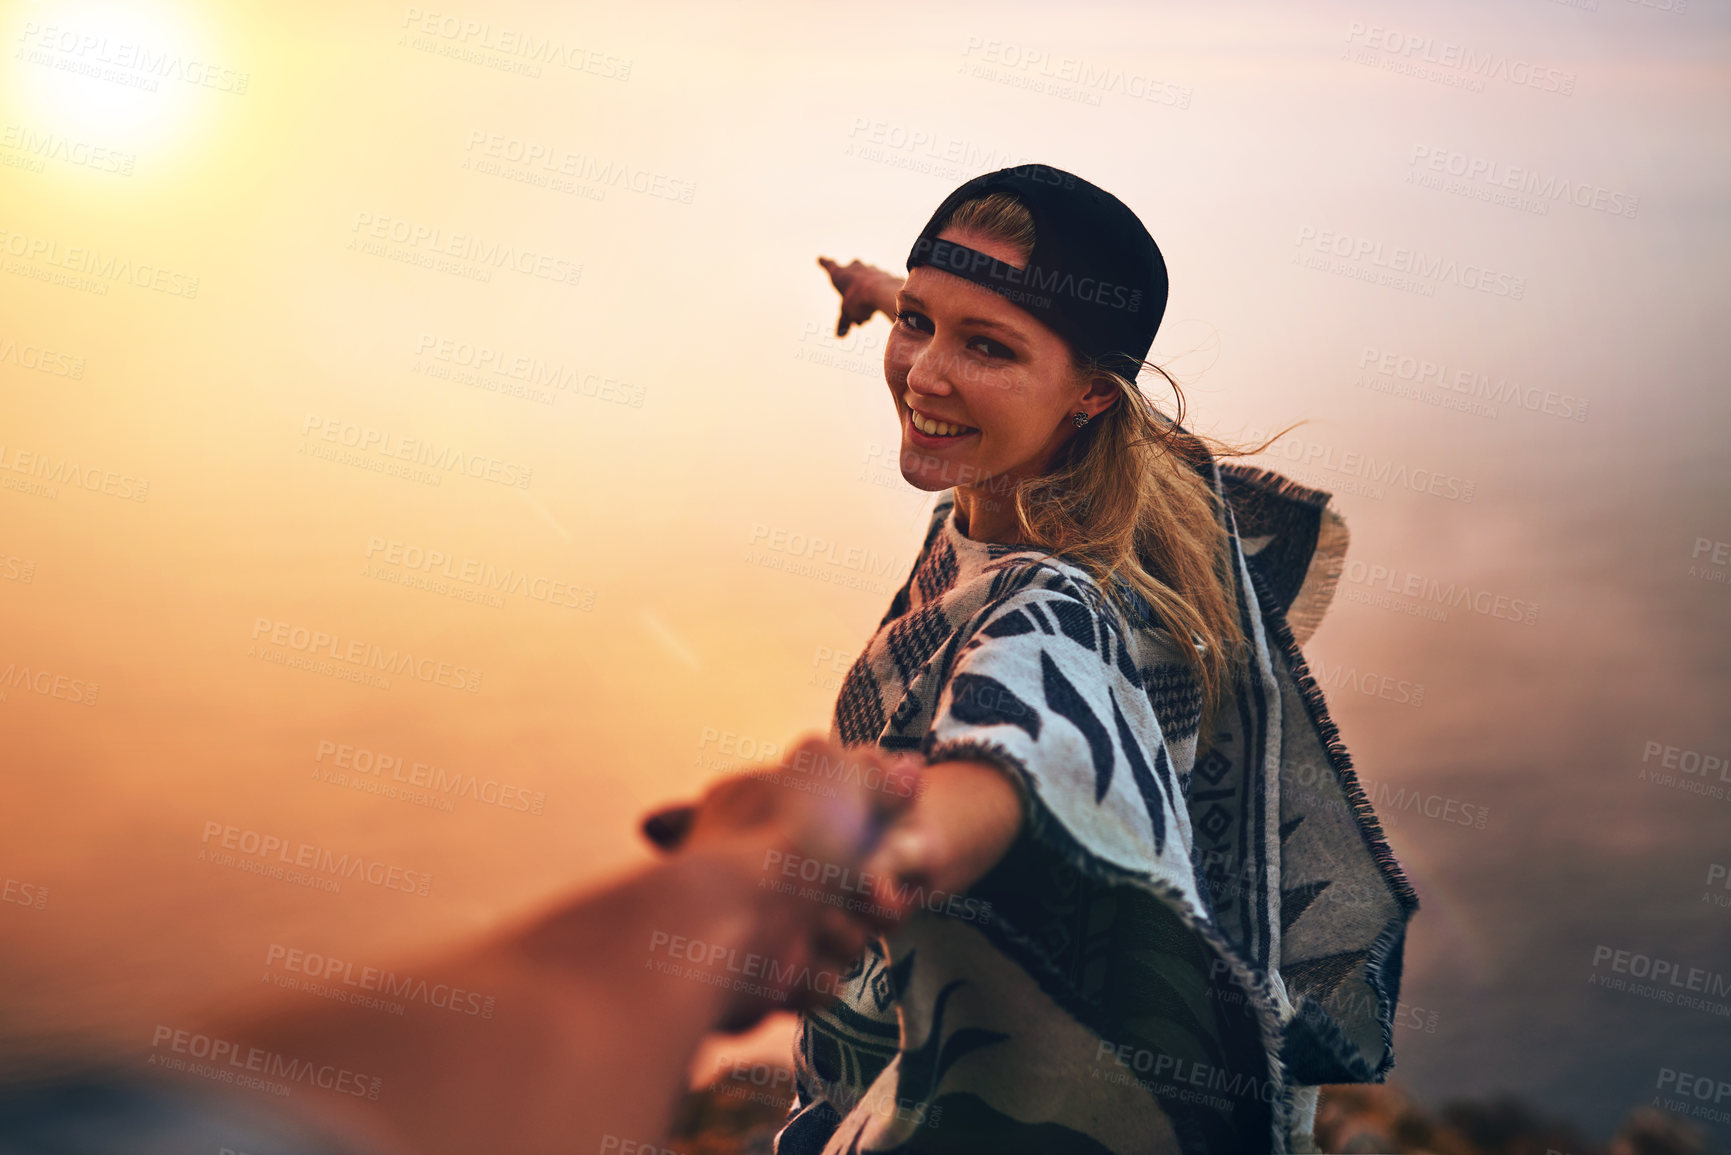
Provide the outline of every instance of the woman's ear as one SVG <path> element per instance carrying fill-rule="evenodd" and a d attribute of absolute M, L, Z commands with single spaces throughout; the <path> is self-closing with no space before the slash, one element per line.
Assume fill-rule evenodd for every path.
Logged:
<path fill-rule="evenodd" d="M 1077 402 L 1078 408 L 1087 413 L 1090 418 L 1096 417 L 1120 401 L 1122 388 L 1120 383 L 1111 373 L 1095 370 L 1086 376 L 1087 387 Z"/>

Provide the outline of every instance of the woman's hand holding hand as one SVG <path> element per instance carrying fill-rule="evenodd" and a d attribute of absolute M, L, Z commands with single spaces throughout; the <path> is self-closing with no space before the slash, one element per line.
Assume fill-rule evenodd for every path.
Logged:
<path fill-rule="evenodd" d="M 828 273 L 833 285 L 843 298 L 836 331 L 837 337 L 845 336 L 852 325 L 866 323 L 878 311 L 893 319 L 895 311 L 895 299 L 905 279 L 857 260 L 843 266 L 829 258 L 820 256 L 817 261 Z"/>
<path fill-rule="evenodd" d="M 979 760 L 947 761 L 919 768 L 919 759 L 904 755 L 896 760 L 869 746 L 847 749 L 814 738 L 800 745 L 780 768 L 733 776 L 711 787 L 698 804 L 664 809 L 645 819 L 645 832 L 664 849 L 710 857 L 718 864 L 735 863 L 771 886 L 766 896 L 778 904 L 764 921 L 763 953 L 837 969 L 849 963 L 863 945 L 867 927 L 887 931 L 911 912 L 908 890 L 918 886 L 928 896 L 962 895 L 999 862 L 1020 834 L 1025 817 L 1020 787 L 999 767 Z M 831 783 L 839 792 L 833 796 L 790 787 L 788 778 L 799 784 Z M 743 1020 L 768 1006 L 754 1001 L 736 1010 Z M 787 1005 L 808 1005 L 801 992 L 792 991 Z M 775 888 L 788 881 L 801 899 Z"/>
<path fill-rule="evenodd" d="M 816 858 L 842 860 L 854 866 L 873 848 L 887 823 L 913 803 L 919 788 L 923 762 L 915 755 L 893 756 L 875 747 L 846 748 L 823 737 L 809 736 L 799 741 L 781 764 L 733 773 L 710 785 L 697 802 L 664 807 L 647 815 L 641 824 L 645 835 L 663 851 L 739 845 L 772 846 Z"/>
<path fill-rule="evenodd" d="M 823 738 L 801 740 L 780 766 L 733 774 L 712 785 L 696 804 L 665 808 L 645 818 L 643 830 L 659 847 L 699 863 L 704 875 L 735 880 L 722 888 L 750 902 L 739 909 L 748 925 L 746 954 L 773 960 L 751 989 L 732 999 L 720 1024 L 723 1030 L 742 1030 L 775 1006 L 803 1008 L 820 1004 L 834 983 L 811 979 L 813 969 L 839 975 L 862 950 L 869 932 L 892 928 L 906 912 L 891 892 L 881 893 L 862 866 L 891 822 L 911 805 L 919 790 L 922 761 L 913 755 L 892 756 L 874 747 L 844 748 Z M 804 976 L 786 989 L 777 977 Z"/>
<path fill-rule="evenodd" d="M 893 822 L 865 868 L 867 872 L 894 880 L 901 886 L 922 885 L 929 894 L 961 895 L 1000 861 L 1019 835 L 1024 819 L 1024 805 L 1018 788 L 1001 768 L 982 761 L 943 761 L 926 767 L 918 799 Z"/>

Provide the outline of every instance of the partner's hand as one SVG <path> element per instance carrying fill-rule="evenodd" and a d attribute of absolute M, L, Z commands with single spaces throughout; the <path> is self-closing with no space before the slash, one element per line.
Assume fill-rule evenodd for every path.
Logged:
<path fill-rule="evenodd" d="M 895 310 L 895 297 L 905 279 L 857 260 L 843 266 L 829 258 L 820 256 L 817 261 L 827 272 L 835 288 L 842 296 L 841 309 L 836 331 L 837 338 L 845 336 L 852 325 L 866 323 L 878 311 L 892 318 Z"/>
<path fill-rule="evenodd" d="M 741 1030 L 777 1006 L 803 1008 L 821 1004 L 837 978 L 863 948 L 869 932 L 891 929 L 907 912 L 899 892 L 860 869 L 885 829 L 919 794 L 922 760 L 910 755 L 892 757 L 873 747 L 844 748 L 820 737 L 800 741 L 780 766 L 731 775 L 711 786 L 696 805 L 662 809 L 644 821 L 645 833 L 677 857 L 701 858 L 718 872 L 738 879 L 744 892 L 759 900 L 750 951 L 769 960 L 756 987 L 731 1001 L 720 1025 L 723 1030 Z"/>
<path fill-rule="evenodd" d="M 872 745 L 850 748 L 812 734 L 796 742 L 780 765 L 730 775 L 710 786 L 693 811 L 679 849 L 690 850 L 747 843 L 854 867 L 875 847 L 885 827 L 908 807 L 918 792 L 923 760 L 913 755 L 893 756 Z"/>
<path fill-rule="evenodd" d="M 875 747 L 846 748 L 814 734 L 799 741 L 780 765 L 737 771 L 710 785 L 698 801 L 661 807 L 645 816 L 640 829 L 658 848 L 669 852 L 713 841 L 780 839 L 807 854 L 822 857 L 848 857 L 867 852 L 886 823 L 907 806 L 918 790 L 923 761 L 914 755 L 892 756 Z"/>

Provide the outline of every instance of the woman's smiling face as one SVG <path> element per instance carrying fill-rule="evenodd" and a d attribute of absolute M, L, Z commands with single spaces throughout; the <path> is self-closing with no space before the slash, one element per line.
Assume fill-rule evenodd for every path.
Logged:
<path fill-rule="evenodd" d="M 912 269 L 897 299 L 898 311 L 885 351 L 885 375 L 902 428 L 901 469 L 905 481 L 927 492 L 957 486 L 1007 497 L 1017 477 L 1043 473 L 1075 428 L 1069 416 L 1080 408 L 1092 416 L 1111 403 L 1111 395 L 1094 396 L 1073 366 L 1070 347 L 1059 335 L 997 293 L 928 265 Z M 940 237 L 1020 267 L 1026 262 L 1012 245 L 978 233 L 945 229 Z"/>

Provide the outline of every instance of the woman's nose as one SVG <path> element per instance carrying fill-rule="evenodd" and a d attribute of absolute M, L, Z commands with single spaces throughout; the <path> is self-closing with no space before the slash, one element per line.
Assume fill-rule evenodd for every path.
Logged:
<path fill-rule="evenodd" d="M 909 370 L 907 380 L 909 388 L 916 392 L 931 395 L 944 395 L 954 390 L 949 377 L 949 368 L 953 359 L 938 349 L 938 342 L 932 341 L 927 343 L 914 360 Z"/>

